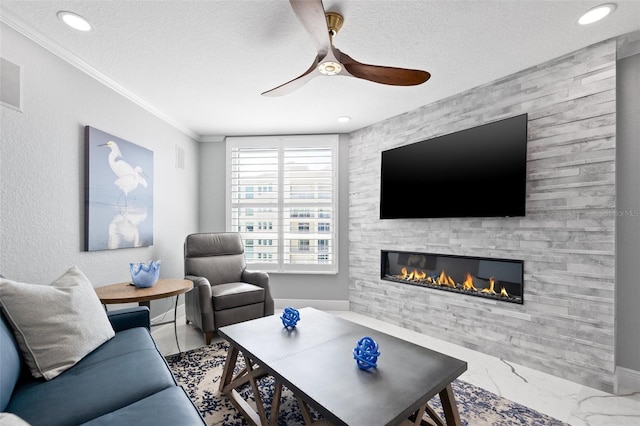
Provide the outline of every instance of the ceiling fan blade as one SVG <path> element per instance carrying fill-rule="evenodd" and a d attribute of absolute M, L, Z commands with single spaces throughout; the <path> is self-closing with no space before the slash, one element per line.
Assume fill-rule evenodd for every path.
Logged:
<path fill-rule="evenodd" d="M 340 61 L 348 72 L 354 77 L 363 79 L 382 84 L 401 86 L 410 86 L 422 84 L 430 78 L 431 74 L 425 71 L 419 70 L 400 68 L 372 65 L 360 63 L 344 53 L 340 52 Z"/>
<path fill-rule="evenodd" d="M 318 56 L 308 70 L 298 77 L 283 84 L 267 91 L 261 93 L 261 95 L 274 97 L 279 96 L 285 95 L 294 91 L 298 89 L 306 84 L 312 79 L 317 76 L 322 75 L 318 70 L 317 66 L 318 62 Z"/>
<path fill-rule="evenodd" d="M 324 8 L 321 0 L 289 0 L 295 14 L 310 35 L 317 50 L 319 56 L 323 56 L 329 51 L 331 44 Z"/>

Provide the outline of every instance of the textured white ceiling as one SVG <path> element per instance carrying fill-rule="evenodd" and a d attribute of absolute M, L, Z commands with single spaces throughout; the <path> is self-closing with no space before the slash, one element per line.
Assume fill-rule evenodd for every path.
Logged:
<path fill-rule="evenodd" d="M 617 10 L 605 20 L 587 27 L 578 26 L 575 21 L 585 11 L 601 1 L 505 0 L 324 1 L 325 10 L 340 12 L 346 21 L 333 43 L 343 52 L 364 63 L 426 70 L 432 74 L 431 79 L 422 85 L 410 87 L 387 86 L 343 76 L 317 78 L 297 91 L 282 97 L 263 97 L 261 93 L 296 77 L 309 67 L 316 55 L 312 42 L 286 0 L 130 1 L 17 1 L 1 0 L 0 18 L 4 22 L 88 70 L 190 135 L 204 139 L 224 135 L 295 134 L 349 132 L 541 63 L 591 44 L 640 29 L 640 0 L 617 1 Z M 55 16 L 59 10 L 72 11 L 86 17 L 94 26 L 93 32 L 81 33 L 64 26 Z M 338 123 L 336 118 L 342 115 L 354 117 L 350 123 Z"/>

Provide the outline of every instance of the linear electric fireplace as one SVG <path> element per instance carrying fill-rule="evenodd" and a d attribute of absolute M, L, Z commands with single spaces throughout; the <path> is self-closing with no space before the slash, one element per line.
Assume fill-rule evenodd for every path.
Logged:
<path fill-rule="evenodd" d="M 470 295 L 519 304 L 523 304 L 523 260 L 488 258 L 412 252 L 381 250 L 381 279 L 394 282 L 431 288 Z"/>

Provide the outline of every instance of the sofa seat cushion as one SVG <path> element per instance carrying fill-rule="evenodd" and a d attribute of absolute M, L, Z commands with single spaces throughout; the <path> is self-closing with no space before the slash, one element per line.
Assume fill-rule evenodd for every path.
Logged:
<path fill-rule="evenodd" d="M 104 415 L 83 424 L 87 426 L 140 425 L 147 425 L 168 424 L 186 426 L 206 424 L 193 404 L 181 387 L 176 386 L 164 390 L 132 404 L 110 413 Z"/>
<path fill-rule="evenodd" d="M 234 282 L 230 283 L 214 285 L 211 288 L 214 311 L 229 309 L 247 305 L 255 304 L 264 302 L 265 298 L 265 290 L 261 287 L 252 284 L 241 282 Z"/>
<path fill-rule="evenodd" d="M 120 332 L 93 352 L 89 354 L 74 366 L 50 381 L 29 377 L 19 382 L 5 411 L 15 413 L 29 423 L 41 425 L 63 425 L 80 424 L 124 407 L 176 384 L 174 379 L 164 359 L 157 349 L 147 328 L 136 328 Z"/>

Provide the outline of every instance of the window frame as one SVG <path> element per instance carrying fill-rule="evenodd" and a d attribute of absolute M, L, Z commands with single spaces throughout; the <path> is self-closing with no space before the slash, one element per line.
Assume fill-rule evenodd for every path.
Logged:
<path fill-rule="evenodd" d="M 258 269 L 273 273 L 337 274 L 338 270 L 339 200 L 339 134 L 324 134 L 322 135 L 227 137 L 225 141 L 226 155 L 225 163 L 226 167 L 225 175 L 226 187 L 225 203 L 226 231 L 234 231 L 232 209 L 234 208 L 232 191 L 233 153 L 234 148 L 262 148 L 278 150 L 278 198 L 273 204 L 277 204 L 277 221 L 278 260 L 277 264 L 255 261 L 258 259 L 247 259 L 247 266 L 251 269 Z M 331 252 L 324 251 L 316 253 L 317 259 L 317 264 L 295 264 L 285 263 L 284 244 L 287 239 L 284 225 L 285 207 L 292 208 L 284 202 L 284 182 L 283 171 L 285 149 L 309 148 L 324 147 L 331 149 L 332 184 L 331 216 L 327 221 L 326 214 L 318 214 L 316 218 L 310 219 L 318 222 L 331 223 L 330 232 L 322 232 L 323 240 L 332 240 Z M 261 246 L 256 243 L 259 238 L 240 230 L 244 239 L 252 239 L 254 243 L 253 248 L 254 252 Z M 326 263 L 319 258 L 330 256 L 334 259 L 331 263 Z M 297 217 L 294 219 L 299 222 L 308 222 L 309 218 Z M 289 237 L 292 241 L 301 238 Z M 257 223 L 255 218 L 253 224 Z"/>

